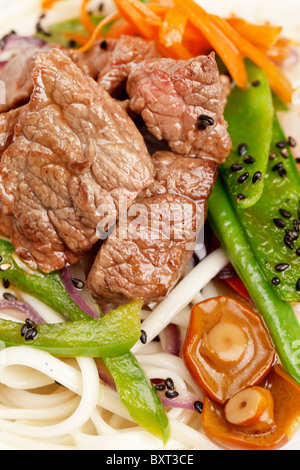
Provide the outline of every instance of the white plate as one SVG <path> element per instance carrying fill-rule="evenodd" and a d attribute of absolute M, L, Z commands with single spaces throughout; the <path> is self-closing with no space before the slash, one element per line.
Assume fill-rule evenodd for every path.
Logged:
<path fill-rule="evenodd" d="M 210 12 L 223 15 L 229 15 L 234 12 L 234 13 L 251 21 L 262 22 L 267 20 L 274 24 L 278 24 L 284 27 L 284 34 L 289 37 L 293 38 L 300 41 L 300 4 L 299 0 L 222 0 L 198 0 L 200 4 Z M 34 32 L 37 19 L 40 13 L 41 0 L 0 0 L 0 9 L 1 13 L 0 24 L 0 37 L 14 29 L 20 34 L 30 34 Z M 49 21 L 59 19 L 71 18 L 78 15 L 80 0 L 67 0 L 58 3 L 56 8 L 57 13 L 50 12 L 49 17 Z M 290 442 L 283 450 L 300 450 L 300 428 Z M 100 0 L 96 0 L 94 5 L 99 5 Z M 109 4 L 108 9 L 112 8 L 110 0 L 108 2 Z"/>

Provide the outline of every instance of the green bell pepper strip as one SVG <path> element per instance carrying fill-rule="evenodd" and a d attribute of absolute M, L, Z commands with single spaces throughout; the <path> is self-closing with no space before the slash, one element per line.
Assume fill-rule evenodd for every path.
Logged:
<path fill-rule="evenodd" d="M 143 427 L 151 430 L 151 433 L 161 439 L 165 445 L 170 436 L 170 428 L 167 416 L 161 401 L 158 396 L 156 390 L 152 385 L 139 365 L 138 362 L 132 353 L 129 352 L 118 357 L 108 357 L 103 359 L 113 377 L 122 402 L 129 412 L 133 420 L 138 423 Z"/>
<path fill-rule="evenodd" d="M 273 127 L 273 135 L 271 151 L 276 158 L 269 161 L 265 177 L 263 194 L 260 199 L 253 207 L 244 210 L 235 206 L 237 216 L 245 233 L 248 242 L 266 278 L 275 290 L 280 298 L 285 301 L 300 302 L 300 293 L 296 288 L 300 273 L 300 258 L 299 254 L 300 242 L 299 204 L 300 190 L 300 175 L 295 161 L 288 146 L 284 148 L 284 158 L 276 144 L 280 142 L 286 142 L 286 138 L 275 115 Z M 287 264 L 288 268 L 282 272 L 275 269 L 277 265 Z M 281 210 L 288 211 L 285 218 L 282 214 Z M 278 172 L 278 165 L 282 166 Z"/>
<path fill-rule="evenodd" d="M 134 301 L 126 305 L 119 307 L 109 313 L 100 320 L 82 320 L 75 322 L 66 322 L 54 324 L 46 324 L 36 325 L 37 336 L 33 340 L 28 340 L 21 336 L 21 331 L 22 325 L 19 323 L 0 319 L 0 339 L 7 347 L 25 345 L 42 350 L 46 351 L 53 355 L 60 357 L 76 357 L 80 356 L 89 357 L 102 357 L 119 355 L 128 352 L 138 340 L 141 336 L 140 321 L 140 313 L 142 305 L 142 301 Z"/>
<path fill-rule="evenodd" d="M 62 282 L 60 272 L 53 272 L 47 275 L 38 270 L 30 270 L 22 269 L 18 260 L 15 256 L 15 252 L 11 243 L 3 239 L 0 239 L 0 255 L 1 259 L 0 268 L 0 280 L 6 277 L 14 287 L 31 295 L 39 300 L 63 316 L 72 321 L 84 320 L 89 319 L 87 314 L 74 302 L 67 292 Z M 10 268 L 5 270 L 1 270 L 1 266 L 10 266 Z M 99 307 L 99 315 L 101 312 Z"/>
<path fill-rule="evenodd" d="M 211 225 L 236 271 L 244 283 L 263 318 L 277 351 L 279 357 L 285 370 L 291 375 L 296 382 L 300 385 L 300 360 L 298 356 L 299 351 L 300 325 L 290 304 L 281 300 L 265 278 L 249 245 L 242 228 L 236 216 L 233 206 L 228 197 L 222 178 L 219 178 L 212 192 L 212 194 L 208 202 L 208 215 Z"/>
<path fill-rule="evenodd" d="M 166 440 L 169 433 L 168 418 L 155 389 L 147 379 L 143 371 L 132 354 L 127 353 L 122 362 L 122 354 L 113 364 L 107 362 L 107 367 L 114 376 L 117 383 L 117 390 L 121 399 L 125 405 L 129 407 L 129 411 L 135 421 L 149 432 Z M 49 306 L 72 322 L 90 322 L 93 329 L 95 320 L 78 307 L 64 288 L 59 271 L 44 275 L 41 271 L 31 272 L 21 268 L 14 255 L 14 248 L 10 242 L 0 239 L 0 254 L 1 258 L 0 269 L 0 280 L 7 278 L 14 287 L 31 295 Z M 134 394 L 134 408 L 130 398 L 130 394 Z M 33 345 L 37 345 L 38 336 L 35 340 L 29 342 Z M 65 328 L 71 327 L 72 323 L 67 322 Z M 100 327 L 106 315 L 98 322 Z M 20 340 L 20 324 L 18 330 L 18 340 Z M 1 267 L 11 267 L 1 272 Z M 125 322 L 125 318 L 120 318 L 120 323 Z M 41 325 L 37 328 L 47 328 Z M 5 323 L 1 324 L 0 331 Z M 70 341 L 72 337 L 70 332 Z M 0 334 L 4 335 L 5 331 Z M 112 372 L 109 367 L 113 368 Z M 3 335 L 4 344 L 5 339 Z"/>
<path fill-rule="evenodd" d="M 260 198 L 263 191 L 265 174 L 268 160 L 272 135 L 272 125 L 274 113 L 272 94 L 265 75 L 263 71 L 247 59 L 246 64 L 249 81 L 247 89 L 243 90 L 236 86 L 234 86 L 229 96 L 224 115 L 228 125 L 228 130 L 233 143 L 231 152 L 225 163 L 220 166 L 220 171 L 228 187 L 229 191 L 233 196 L 237 205 L 245 208 L 253 206 Z M 240 155 L 239 148 L 240 144 L 245 144 L 248 146 L 246 155 Z M 252 163 L 245 163 L 244 158 L 250 155 L 255 161 Z M 253 86 L 252 83 L 259 81 L 260 86 Z M 242 176 L 242 182 L 238 182 Z M 257 181 L 253 182 L 254 177 Z"/>

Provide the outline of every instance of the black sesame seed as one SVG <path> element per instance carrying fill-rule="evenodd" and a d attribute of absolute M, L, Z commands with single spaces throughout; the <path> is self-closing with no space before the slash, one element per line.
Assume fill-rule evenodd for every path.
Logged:
<path fill-rule="evenodd" d="M 281 272 L 283 272 L 289 268 L 289 264 L 285 263 L 281 263 L 275 266 L 276 271 Z"/>
<path fill-rule="evenodd" d="M 251 156 L 249 155 L 244 158 L 244 162 L 248 164 L 252 164 L 255 163 L 255 159 Z"/>
<path fill-rule="evenodd" d="M 166 386 L 168 390 L 174 390 L 175 388 L 173 380 L 171 378 L 167 378 L 164 383 L 165 383 Z"/>
<path fill-rule="evenodd" d="M 284 168 L 280 168 L 278 172 L 281 177 L 284 178 L 287 176 L 287 172 Z"/>
<path fill-rule="evenodd" d="M 299 222 L 295 219 L 293 222 L 293 226 L 295 231 L 298 232 L 300 231 L 300 226 Z"/>
<path fill-rule="evenodd" d="M 258 80 L 252 82 L 252 86 L 257 87 L 261 85 L 261 82 Z"/>
<path fill-rule="evenodd" d="M 243 200 L 247 198 L 246 197 L 244 194 L 240 193 L 237 195 L 237 197 L 239 200 Z"/>
<path fill-rule="evenodd" d="M 280 170 L 283 166 L 283 162 L 280 162 L 276 164 L 272 169 L 272 171 L 275 171 L 273 172 Z"/>
<path fill-rule="evenodd" d="M 3 260 L 3 259 L 0 255 L 0 264 Z"/>
<path fill-rule="evenodd" d="M 166 389 L 166 385 L 163 383 L 155 385 L 155 389 L 158 391 L 164 391 Z"/>
<path fill-rule="evenodd" d="M 279 278 L 278 277 L 274 277 L 271 282 L 276 286 L 280 285 L 281 282 Z"/>
<path fill-rule="evenodd" d="M 290 147 L 295 147 L 297 146 L 297 142 L 296 141 L 293 137 L 289 137 L 288 139 L 288 143 Z"/>
<path fill-rule="evenodd" d="M 288 219 L 291 218 L 292 214 L 288 211 L 284 209 L 280 209 L 279 211 L 280 213 L 283 217 Z"/>
<path fill-rule="evenodd" d="M 280 141 L 276 143 L 276 147 L 280 149 L 286 148 L 288 144 L 288 142 L 286 141 Z"/>
<path fill-rule="evenodd" d="M 292 238 L 290 236 L 286 235 L 284 238 L 284 242 L 288 248 L 290 248 L 292 251 L 294 248 L 294 244 Z"/>
<path fill-rule="evenodd" d="M 28 318 L 26 318 L 25 323 L 26 324 L 28 328 L 36 328 L 36 324 L 35 323 L 32 319 Z"/>
<path fill-rule="evenodd" d="M 106 50 L 108 46 L 107 39 L 106 41 L 105 39 L 100 42 L 100 47 L 102 50 Z"/>
<path fill-rule="evenodd" d="M 296 290 L 299 291 L 300 291 L 300 278 L 299 278 L 296 284 Z"/>
<path fill-rule="evenodd" d="M 200 401 L 195 401 L 193 405 L 195 410 L 199 413 L 201 414 L 203 410 L 203 403 Z"/>
<path fill-rule="evenodd" d="M 214 119 L 207 115 L 200 115 L 198 118 L 198 122 L 197 126 L 199 130 L 206 130 L 208 126 L 213 126 L 215 122 Z"/>
<path fill-rule="evenodd" d="M 262 173 L 259 171 L 257 171 L 253 176 L 252 181 L 254 184 L 261 180 L 262 178 Z"/>
<path fill-rule="evenodd" d="M 165 394 L 166 397 L 170 399 L 173 399 L 178 397 L 179 395 L 179 393 L 177 391 L 173 390 L 168 390 Z"/>
<path fill-rule="evenodd" d="M 244 166 L 242 164 L 236 163 L 231 166 L 231 171 L 234 172 L 240 171 L 244 169 Z"/>
<path fill-rule="evenodd" d="M 27 330 L 25 334 L 25 340 L 34 340 L 36 337 L 38 333 L 36 329 L 37 328 L 31 328 L 27 329 Z"/>
<path fill-rule="evenodd" d="M 238 178 L 238 183 L 242 184 L 247 181 L 247 180 L 249 177 L 249 173 L 247 172 L 245 173 Z"/>
<path fill-rule="evenodd" d="M 6 292 L 3 294 L 3 298 L 7 300 L 17 300 L 15 296 L 12 294 L 8 292 Z"/>
<path fill-rule="evenodd" d="M 300 256 L 300 248 L 296 250 L 296 255 L 299 256 Z"/>
<path fill-rule="evenodd" d="M 245 155 L 247 152 L 248 148 L 247 144 L 243 143 L 239 145 L 238 150 L 238 154 L 241 156 Z"/>
<path fill-rule="evenodd" d="M 298 232 L 294 230 L 288 230 L 287 228 L 286 233 L 292 240 L 297 240 L 299 236 Z"/>
<path fill-rule="evenodd" d="M 286 159 L 290 158 L 289 157 L 289 152 L 286 148 L 282 148 L 280 152 L 282 156 Z"/>
<path fill-rule="evenodd" d="M 281 219 L 277 218 L 276 218 L 274 219 L 273 220 L 274 224 L 279 228 L 284 228 L 286 225 L 285 221 Z"/>
<path fill-rule="evenodd" d="M 68 47 L 71 48 L 75 48 L 77 44 L 75 40 L 70 40 L 68 43 Z"/>
<path fill-rule="evenodd" d="M 24 324 L 23 326 L 22 324 L 21 332 L 21 336 L 24 337 L 26 332 L 27 332 L 28 328 L 26 324 Z"/>
<path fill-rule="evenodd" d="M 85 287 L 85 283 L 81 280 L 76 278 L 72 278 L 72 282 L 75 288 L 81 290 Z"/>
<path fill-rule="evenodd" d="M 143 330 L 141 330 L 141 334 L 140 341 L 143 343 L 141 344 L 146 344 L 147 342 L 147 335 L 145 331 Z"/>
<path fill-rule="evenodd" d="M 296 158 L 295 160 L 297 164 L 300 164 L 300 158 Z"/>
<path fill-rule="evenodd" d="M 10 282 L 7 278 L 3 278 L 2 283 L 4 288 L 6 289 L 10 287 Z"/>
<path fill-rule="evenodd" d="M 275 160 L 277 157 L 276 153 L 272 152 L 269 154 L 269 160 Z"/>

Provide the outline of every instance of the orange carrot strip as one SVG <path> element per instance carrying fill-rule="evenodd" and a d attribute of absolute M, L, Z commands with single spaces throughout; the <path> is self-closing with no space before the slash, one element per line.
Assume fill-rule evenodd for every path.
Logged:
<path fill-rule="evenodd" d="M 157 25 L 159 26 L 161 24 L 161 20 L 147 5 L 143 3 L 139 0 L 124 0 L 124 7 L 126 3 L 128 8 L 129 5 L 133 8 L 138 12 L 139 12 L 141 16 L 145 18 L 150 24 Z"/>
<path fill-rule="evenodd" d="M 118 12 L 114 12 L 104 18 L 96 27 L 92 35 L 87 43 L 79 49 L 74 50 L 74 52 L 80 53 L 85 52 L 90 49 L 93 45 L 102 35 L 101 30 L 107 25 L 115 20 L 119 19 L 120 17 L 120 13 Z"/>
<path fill-rule="evenodd" d="M 230 72 L 235 83 L 242 88 L 246 88 L 248 81 L 247 73 L 243 58 L 237 46 L 231 41 L 230 36 L 224 34 L 211 20 L 210 15 L 202 8 L 192 0 L 174 0 L 174 3 L 187 13 L 189 20 L 193 23 L 196 28 L 198 28 L 210 43 L 215 51 L 219 55 Z"/>
<path fill-rule="evenodd" d="M 266 25 L 257 25 L 250 23 L 243 19 L 235 17 L 230 18 L 226 20 L 230 25 L 233 28 L 241 35 L 249 41 L 257 45 L 261 45 L 266 47 L 270 47 L 274 45 L 279 37 L 281 33 L 283 28 L 278 26 Z"/>
<path fill-rule="evenodd" d="M 149 39 L 153 39 L 156 34 L 154 27 L 150 24 L 140 10 L 137 10 L 133 4 L 128 2 L 130 0 L 115 0 L 115 3 L 118 9 L 121 16 L 130 24 L 135 27 L 140 35 L 145 38 Z"/>
<path fill-rule="evenodd" d="M 90 0 L 82 0 L 82 2 L 80 10 L 80 21 L 87 31 L 92 35 L 95 29 L 95 26 L 91 19 L 86 7 Z"/>
<path fill-rule="evenodd" d="M 174 44 L 178 44 L 182 43 L 184 33 L 186 25 L 188 19 L 186 14 L 181 12 L 177 7 L 172 7 L 166 14 L 164 20 L 160 28 L 159 33 L 159 39 L 161 43 L 167 47 L 169 47 Z"/>
<path fill-rule="evenodd" d="M 89 37 L 79 33 L 77 33 L 66 32 L 63 34 L 67 39 L 75 41 L 76 43 L 77 44 L 81 46 L 85 45 L 89 40 Z"/>
<path fill-rule="evenodd" d="M 244 38 L 237 32 L 223 19 L 216 16 L 212 16 L 212 20 L 216 26 L 218 28 L 228 37 L 230 37 L 233 42 L 243 55 L 251 60 L 260 68 L 265 72 L 271 88 L 285 103 L 291 102 L 293 92 L 291 83 L 281 70 L 257 48 Z"/>
<path fill-rule="evenodd" d="M 52 8 L 52 6 L 57 2 L 62 0 L 43 0 L 42 3 L 42 9 L 48 9 Z"/>
<path fill-rule="evenodd" d="M 168 47 L 164 46 L 162 43 L 158 42 L 157 44 L 157 48 L 158 50 L 163 56 L 177 60 L 187 60 L 192 58 L 195 56 L 182 44 L 173 44 L 172 46 Z"/>
<path fill-rule="evenodd" d="M 133 36 L 137 34 L 137 29 L 122 18 L 121 18 L 115 22 L 114 23 L 109 29 L 109 30 L 105 35 L 106 38 L 113 38 L 117 39 L 118 38 L 122 35 L 129 35 Z"/>

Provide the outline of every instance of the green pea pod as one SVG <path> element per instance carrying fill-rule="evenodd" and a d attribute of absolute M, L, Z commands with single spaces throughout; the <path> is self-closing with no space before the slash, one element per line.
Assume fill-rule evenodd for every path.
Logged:
<path fill-rule="evenodd" d="M 14 248 L 10 242 L 0 238 L 0 255 L 1 259 L 0 270 L 0 280 L 7 278 L 14 287 L 33 296 L 60 314 L 71 320 L 86 320 L 90 318 L 73 300 L 69 295 L 64 286 L 59 272 L 53 272 L 49 274 L 45 274 L 38 270 L 28 270 L 25 265 L 23 266 L 15 254 Z"/>
<path fill-rule="evenodd" d="M 232 264 L 248 290 L 255 304 L 263 318 L 276 348 L 279 357 L 285 370 L 291 375 L 296 382 L 300 385 L 300 366 L 299 349 L 300 327 L 299 323 L 290 304 L 281 300 L 264 276 L 260 267 L 246 238 L 243 230 L 239 222 L 232 204 L 229 199 L 222 178 L 219 178 L 214 188 L 211 196 L 208 202 L 208 214 L 210 222 Z"/>
<path fill-rule="evenodd" d="M 237 205 L 246 208 L 254 205 L 260 198 L 263 191 L 265 174 L 268 160 L 272 135 L 272 125 L 274 113 L 272 94 L 264 72 L 250 61 L 246 59 L 246 64 L 249 81 L 249 85 L 245 91 L 236 86 L 232 90 L 228 98 L 228 102 L 225 111 L 225 118 L 228 123 L 228 128 L 233 144 L 231 152 L 225 163 L 220 166 L 220 171 L 230 192 L 233 196 Z M 239 148 L 241 144 L 247 144 L 247 153 L 240 156 Z M 244 158 L 250 156 L 255 160 L 248 159 L 249 163 L 245 163 Z M 255 82 L 259 83 L 259 86 L 252 86 Z"/>
<path fill-rule="evenodd" d="M 259 201 L 253 207 L 244 210 L 236 208 L 237 216 L 240 221 L 249 244 L 255 256 L 266 279 L 273 286 L 281 300 L 300 302 L 300 286 L 298 286 L 300 275 L 300 226 L 299 222 L 300 208 L 299 200 L 300 196 L 300 175 L 295 161 L 288 146 L 281 149 L 277 146 L 287 141 L 277 118 L 274 117 L 273 134 L 271 150 L 274 159 L 268 161 L 263 193 Z"/>
<path fill-rule="evenodd" d="M 122 402 L 126 407 L 134 421 L 139 423 L 143 427 L 147 429 L 154 435 L 162 440 L 164 444 L 168 441 L 170 434 L 170 429 L 167 416 L 155 389 L 139 365 L 135 357 L 130 352 L 118 357 L 110 357 L 104 358 L 104 362 L 110 371 L 113 377 Z"/>
<path fill-rule="evenodd" d="M 62 357 L 76 357 L 80 356 L 89 357 L 102 357 L 119 355 L 128 352 L 138 340 L 141 334 L 140 323 L 140 313 L 143 302 L 139 301 L 133 301 L 127 305 L 121 306 L 111 312 L 99 320 L 92 319 L 87 321 L 82 320 L 75 322 L 66 322 L 54 324 L 46 324 L 36 325 L 37 336 L 31 340 L 27 340 L 24 335 L 21 336 L 22 325 L 19 323 L 0 319 L 0 341 L 4 342 L 5 347 L 25 345 L 46 351 L 55 356 Z"/>

